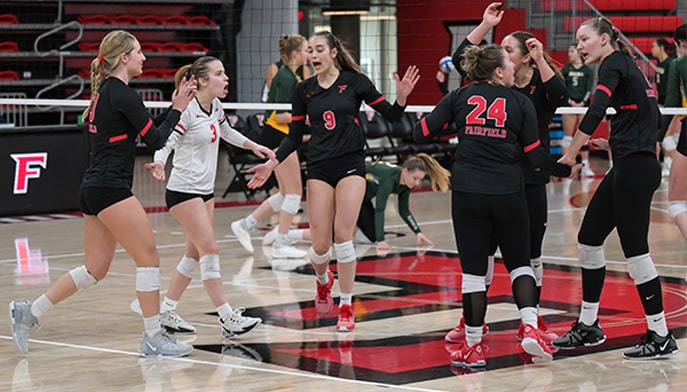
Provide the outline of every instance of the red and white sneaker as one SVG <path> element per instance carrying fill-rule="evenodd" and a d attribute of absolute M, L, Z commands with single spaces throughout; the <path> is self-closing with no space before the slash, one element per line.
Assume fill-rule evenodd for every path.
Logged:
<path fill-rule="evenodd" d="M 339 332 L 348 332 L 352 331 L 355 327 L 355 318 L 352 306 L 345 304 L 339 307 L 338 322 L 337 320 L 336 330 Z"/>
<path fill-rule="evenodd" d="M 553 356 L 551 350 L 541 337 L 541 332 L 529 324 L 525 324 L 521 327 L 522 333 L 522 337 L 521 346 L 524 352 L 532 356 L 532 362 L 536 363 L 540 363 L 552 361 Z"/>
<path fill-rule="evenodd" d="M 485 346 L 481 343 L 477 343 L 472 346 L 468 346 L 466 342 L 463 342 L 459 348 L 451 354 L 451 364 L 455 366 L 461 366 L 470 368 L 477 367 L 482 367 L 486 366 L 485 351 Z"/>
<path fill-rule="evenodd" d="M 559 338 L 557 334 L 549 330 L 548 325 L 539 315 L 537 321 L 539 334 L 542 339 L 547 345 L 551 345 L 552 341 L 557 338 Z M 516 336 L 518 340 L 522 341 L 523 337 L 523 332 L 525 328 L 525 324 L 521 324 L 521 325 L 517 332 Z"/>
<path fill-rule="evenodd" d="M 464 317 L 461 317 L 459 324 L 445 335 L 445 340 L 451 343 L 460 343 L 465 341 L 465 321 Z M 489 328 L 486 322 L 483 326 L 483 336 L 488 334 Z"/>
<path fill-rule="evenodd" d="M 320 316 L 325 316 L 329 314 L 333 307 L 333 300 L 331 294 L 331 289 L 334 283 L 334 277 L 332 272 L 329 269 L 327 272 L 328 279 L 328 283 L 323 285 L 316 281 L 317 287 L 317 293 L 315 301 L 315 308 Z"/>

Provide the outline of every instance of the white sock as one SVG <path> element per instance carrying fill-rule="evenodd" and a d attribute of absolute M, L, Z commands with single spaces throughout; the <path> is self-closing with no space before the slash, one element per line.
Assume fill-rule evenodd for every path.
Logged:
<path fill-rule="evenodd" d="M 276 247 L 280 247 L 287 246 L 289 241 L 288 236 L 287 234 L 283 234 L 279 233 L 276 240 L 275 239 L 274 246 Z"/>
<path fill-rule="evenodd" d="M 144 329 L 147 336 L 151 337 L 159 332 L 162 328 L 160 322 L 160 318 L 159 314 L 147 318 L 145 317 L 143 318 L 144 324 Z"/>
<path fill-rule="evenodd" d="M 466 342 L 468 346 L 472 346 L 482 341 L 483 330 L 482 326 L 475 327 L 473 326 L 468 326 L 467 323 L 465 327 L 466 335 Z"/>
<path fill-rule="evenodd" d="M 173 300 L 165 296 L 160 306 L 160 313 L 163 313 L 169 311 L 175 311 L 177 307 L 178 303 L 178 301 Z"/>
<path fill-rule="evenodd" d="M 351 305 L 352 301 L 352 293 L 341 293 L 340 296 L 340 306 L 343 305 Z"/>
<path fill-rule="evenodd" d="M 668 330 L 664 312 L 653 315 L 646 315 L 647 322 L 649 330 L 656 332 L 659 336 L 663 337 L 667 336 L 669 332 Z"/>
<path fill-rule="evenodd" d="M 248 216 L 242 220 L 242 223 L 245 229 L 249 231 L 253 229 L 257 223 L 257 220 L 251 215 Z"/>
<path fill-rule="evenodd" d="M 321 285 L 325 285 L 329 283 L 328 273 L 328 269 L 323 275 L 320 275 L 316 273 L 316 277 L 319 284 Z"/>
<path fill-rule="evenodd" d="M 32 315 L 37 318 L 39 318 L 45 313 L 51 309 L 54 305 L 45 294 L 44 294 L 39 297 L 33 302 L 30 310 Z"/>
<path fill-rule="evenodd" d="M 303 239 L 304 231 L 306 230 L 302 229 L 296 229 L 292 230 L 289 230 L 288 234 L 288 238 L 294 240 L 302 241 Z"/>
<path fill-rule="evenodd" d="M 226 320 L 230 314 L 231 315 L 233 311 L 231 307 L 228 303 L 225 303 L 216 308 L 216 309 L 219 315 L 219 316 L 222 320 Z"/>
<path fill-rule="evenodd" d="M 596 321 L 598 317 L 599 303 L 591 303 L 583 301 L 582 304 L 579 319 L 579 321 L 588 326 L 592 326 Z"/>
<path fill-rule="evenodd" d="M 535 328 L 538 328 L 537 315 L 537 309 L 534 307 L 524 307 L 519 310 L 521 318 L 523 324 L 529 324 Z"/>

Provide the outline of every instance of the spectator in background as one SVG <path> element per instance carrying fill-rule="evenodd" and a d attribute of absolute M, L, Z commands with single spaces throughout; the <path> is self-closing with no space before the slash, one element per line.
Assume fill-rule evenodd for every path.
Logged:
<path fill-rule="evenodd" d="M 562 70 L 562 74 L 566 84 L 566 88 L 569 96 L 568 103 L 570 107 L 574 107 L 581 108 L 589 105 L 594 78 L 593 70 L 584 63 L 574 43 L 568 47 L 568 57 L 569 61 Z M 585 114 L 562 114 L 562 120 L 564 135 L 561 145 L 563 154 L 566 153 L 578 124 Z M 595 174 L 589 165 L 589 150 L 585 145 L 580 153 L 582 160 L 583 167 L 581 171 L 581 175 L 587 177 L 593 177 Z"/>
<path fill-rule="evenodd" d="M 659 38 L 652 43 L 651 54 L 657 61 L 656 70 L 656 83 L 658 95 L 658 101 L 659 107 L 663 107 L 666 100 L 667 87 L 670 74 L 670 64 L 675 60 L 674 51 L 675 47 L 668 42 L 665 38 Z M 663 150 L 663 161 L 662 176 L 669 176 L 672 159 L 674 154 L 673 149 L 667 151 Z M 677 135 L 670 132 L 673 137 Z M 660 134 L 659 138 L 663 139 Z"/>

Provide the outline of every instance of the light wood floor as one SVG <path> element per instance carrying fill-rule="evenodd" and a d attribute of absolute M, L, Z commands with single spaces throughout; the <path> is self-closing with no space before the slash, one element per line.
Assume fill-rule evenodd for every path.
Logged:
<path fill-rule="evenodd" d="M 443 334 L 456 324 L 461 314 L 459 290 L 432 291 L 433 284 L 450 286 L 455 283 L 455 248 L 450 219 L 450 194 L 424 192 L 412 195 L 411 208 L 424 231 L 437 244 L 433 250 L 417 250 L 412 234 L 388 240 L 395 248 L 389 255 L 376 255 L 374 247 L 357 245 L 360 277 L 355 287 L 357 324 L 354 334 L 335 334 L 331 318 L 324 321 L 311 317 L 315 285 L 303 262 L 271 260 L 260 245 L 264 231 L 254 231 L 255 254 L 247 254 L 232 235 L 228 224 L 252 211 L 253 205 L 217 209 L 215 226 L 220 249 L 225 290 L 232 305 L 247 307 L 247 313 L 264 316 L 265 323 L 247 337 L 223 342 L 214 311 L 199 280 L 194 280 L 180 302 L 178 312 L 198 328 L 197 334 L 178 338 L 197 347 L 189 357 L 178 359 L 142 359 L 135 354 L 141 339 L 142 319 L 129 309 L 134 296 L 135 265 L 124 251 L 117 251 L 108 279 L 60 304 L 41 318 L 42 328 L 32 331 L 29 355 L 21 355 L 12 341 L 7 311 L 0 312 L 0 390 L 23 391 L 105 390 L 160 391 L 172 390 L 293 391 L 325 390 L 330 391 L 684 391 L 687 387 L 687 246 L 667 214 L 666 180 L 654 198 L 650 236 L 651 253 L 661 275 L 666 278 L 664 294 L 669 325 L 676 333 L 683 351 L 668 361 L 624 362 L 621 352 L 638 341 L 635 332 L 646 328 L 638 298 L 627 275 L 615 232 L 604 246 L 610 272 L 602 301 L 601 321 L 610 340 L 594 350 L 555 353 L 554 362 L 544 365 L 513 363 L 518 314 L 510 298 L 507 276 L 501 265 L 490 293 L 490 306 L 487 319 L 493 331 L 484 339 L 490 348 L 488 370 L 474 373 L 449 368 L 450 345 L 443 344 Z M 15 223 L 0 223 L 0 302 L 5 306 L 12 300 L 33 300 L 62 274 L 83 262 L 83 221 L 79 218 L 38 220 L 34 217 Z M 580 299 L 575 237 L 589 196 L 599 179 L 549 184 L 549 224 L 544 246 L 544 291 L 541 311 L 556 332 L 563 334 L 576 316 Z M 180 225 L 167 213 L 150 213 L 161 260 L 163 293 L 185 246 Z M 146 172 L 140 172 L 134 190 L 147 207 L 162 206 L 162 185 L 149 182 Z M 386 230 L 410 234 L 390 202 Z M 605 161 L 593 160 L 593 168 L 599 173 L 605 172 Z M 224 174 L 217 182 L 220 196 L 228 180 Z M 243 200 L 240 194 L 231 194 L 229 200 Z M 17 254 L 28 247 L 28 255 Z"/>

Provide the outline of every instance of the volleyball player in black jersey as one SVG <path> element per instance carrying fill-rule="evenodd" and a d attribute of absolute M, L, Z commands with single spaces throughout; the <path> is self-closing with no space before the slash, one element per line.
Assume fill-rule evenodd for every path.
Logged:
<path fill-rule="evenodd" d="M 454 122 L 460 139 L 451 176 L 453 226 L 460 256 L 466 337 L 460 348 L 451 355 L 451 364 L 470 367 L 485 366 L 484 349 L 481 344 L 487 301 L 485 278 L 487 272 L 490 243 L 494 237 L 500 246 L 505 265 L 511 277 L 514 298 L 522 318 L 522 347 L 536 362 L 552 360 L 552 355 L 538 328 L 535 276 L 529 262 L 529 223 L 522 164 L 527 164 L 543 173 L 564 177 L 571 176 L 571 168 L 555 162 L 542 145 L 536 127 L 536 114 L 533 103 L 524 95 L 510 88 L 514 82 L 514 64 L 501 46 L 492 45 L 482 48 L 471 46 L 465 50 L 463 66 L 473 84 L 451 92 L 440 101 L 432 112 L 415 125 L 413 136 L 418 143 L 442 131 L 445 123 Z M 522 162 L 521 155 L 525 155 L 526 163 Z M 582 165 L 575 165 L 576 172 Z"/>
<path fill-rule="evenodd" d="M 91 62 L 91 101 L 84 114 L 90 146 L 91 162 L 83 178 L 80 191 L 80 208 L 83 213 L 85 226 L 85 263 L 63 275 L 42 295 L 33 302 L 10 303 L 10 314 L 15 341 L 22 352 L 28 352 L 28 338 L 31 327 L 38 324 L 38 318 L 59 302 L 105 278 L 111 264 L 118 243 L 129 253 L 136 263 L 136 292 L 143 312 L 145 332 L 139 351 L 143 356 L 181 356 L 189 354 L 193 349 L 191 345 L 178 343 L 160 326 L 159 305 L 159 289 L 160 283 L 159 260 L 150 223 L 141 204 L 131 191 L 135 158 L 137 135 L 153 150 L 162 147 L 185 109 L 196 93 L 195 79 L 183 80 L 178 91 L 173 94 L 171 110 L 158 119 L 153 120 L 136 91 L 128 86 L 129 81 L 142 73 L 142 65 L 146 59 L 136 38 L 128 32 L 117 30 L 106 35 L 101 42 L 98 57 Z"/>
<path fill-rule="evenodd" d="M 507 52 L 515 67 L 515 79 L 512 88 L 526 95 L 532 102 L 536 110 L 536 117 L 541 145 L 547 153 L 550 145 L 549 126 L 556 108 L 567 105 L 568 95 L 564 80 L 558 73 L 558 68 L 544 51 L 542 43 L 529 32 L 518 31 L 507 35 L 500 44 Z M 537 283 L 537 304 L 541 295 L 541 288 L 543 276 L 543 266 L 541 260 L 542 245 L 547 223 L 547 200 L 546 185 L 549 181 L 549 175 L 524 164 L 522 166 L 525 178 L 525 191 L 530 223 L 530 256 Z M 485 9 L 482 22 L 473 30 L 459 46 L 453 55 L 453 64 L 461 64 L 461 56 L 467 47 L 478 44 L 485 38 L 489 31 L 499 24 L 504 14 L 502 7 L 503 3 L 493 2 Z M 460 341 L 464 332 L 461 323 L 445 336 L 448 341 Z M 539 323 L 547 341 L 557 337 L 540 318 Z M 457 69 L 465 79 L 465 71 L 458 66 Z M 490 255 L 494 254 L 497 244 L 493 243 Z M 487 276 L 488 285 L 492 276 Z M 494 258 L 490 256 L 490 264 Z M 521 160 L 525 159 L 521 153 Z M 489 329 L 484 325 L 485 331 Z"/>
<path fill-rule="evenodd" d="M 627 260 L 627 269 L 637 288 L 646 316 L 648 330 L 639 344 L 623 353 L 624 358 L 640 360 L 673 356 L 679 351 L 676 340 L 668 329 L 663 307 L 661 283 L 649 252 L 648 241 L 651 200 L 661 180 L 661 168 L 656 158 L 657 136 L 660 118 L 655 91 L 636 64 L 631 52 L 625 43 L 618 40 L 619 31 L 605 18 L 595 18 L 583 22 L 577 32 L 578 49 L 586 64 L 599 64 L 598 82 L 594 99 L 583 119 L 569 149 L 560 161 L 564 163 L 572 163 L 581 147 L 589 138 L 605 114 L 607 106 L 612 106 L 617 112 L 612 121 L 610 138 L 607 142 L 614 156 L 614 165 L 599 185 L 588 206 L 578 234 L 578 254 L 582 268 L 583 300 L 579 317 L 569 332 L 553 341 L 553 346 L 565 349 L 602 344 L 606 338 L 599 324 L 598 316 L 599 302 L 605 276 L 605 261 L 603 243 L 612 230 L 616 228 L 623 252 Z M 616 41 L 622 51 L 614 49 Z"/>
<path fill-rule="evenodd" d="M 311 134 L 307 155 L 308 163 L 307 194 L 309 222 L 313 244 L 308 253 L 317 275 L 317 296 L 315 302 L 316 310 L 322 315 L 328 314 L 333 306 L 331 294 L 333 275 L 328 266 L 332 241 L 332 226 L 338 269 L 339 284 L 341 292 L 337 331 L 352 331 L 355 325 L 353 310 L 351 304 L 356 265 L 356 256 L 352 240 L 365 191 L 365 138 L 359 123 L 360 106 L 363 101 L 391 122 L 401 118 L 407 98 L 420 78 L 416 66 L 410 66 L 401 80 L 396 74 L 397 100 L 393 105 L 388 103 L 337 38 L 329 32 L 319 32 L 310 37 L 308 50 L 311 62 L 317 75 L 296 85 L 292 95 L 292 120 L 288 136 L 282 141 L 277 151 L 277 161 L 271 160 L 250 170 L 255 173 L 248 185 L 252 188 L 260 187 L 265 182 L 273 169 L 301 144 L 306 125 L 306 115 L 310 120 Z"/>

